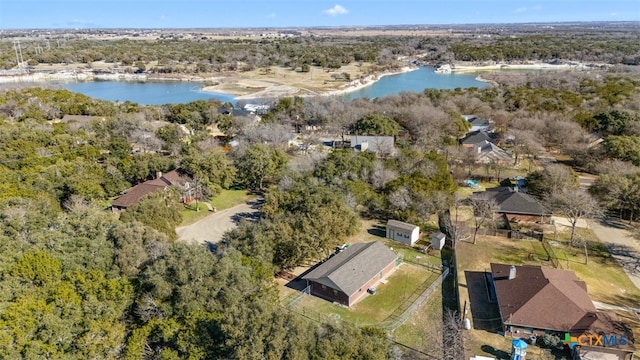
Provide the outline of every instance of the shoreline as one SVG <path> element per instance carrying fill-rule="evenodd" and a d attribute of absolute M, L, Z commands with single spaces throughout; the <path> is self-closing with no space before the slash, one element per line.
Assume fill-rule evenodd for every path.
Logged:
<path fill-rule="evenodd" d="M 302 97 L 317 96 L 335 96 L 344 95 L 372 85 L 385 76 L 396 75 L 411 71 L 418 70 L 419 67 L 413 66 L 406 66 L 397 71 L 368 75 L 360 79 L 353 80 L 347 84 L 341 89 L 337 89 L 327 90 L 323 92 L 317 92 L 302 88 L 284 84 L 275 85 L 270 88 L 247 94 L 240 94 L 226 91 L 222 91 L 212 86 L 205 86 L 200 90 L 213 93 L 221 93 L 235 96 L 235 100 L 252 100 L 270 98 L 285 96 L 298 96 Z M 299 94 L 303 92 L 307 92 L 304 94 Z"/>
<path fill-rule="evenodd" d="M 451 64 L 451 73 L 455 72 L 459 73 L 491 71 L 526 70 L 589 70 L 606 67 L 608 64 L 586 64 L 577 62 L 573 62 L 562 64 L 553 64 L 541 62 L 535 62 L 537 63 L 515 64 L 500 63 L 481 65 L 468 65 L 457 63 Z"/>
<path fill-rule="evenodd" d="M 398 70 L 362 76 L 336 88 L 315 91 L 284 82 L 267 79 L 259 80 L 230 76 L 208 76 L 204 77 L 184 74 L 170 76 L 154 74 L 111 73 L 103 74 L 96 74 L 92 71 L 78 70 L 64 70 L 52 72 L 34 72 L 30 73 L 11 71 L 0 73 L 0 85 L 39 83 L 67 81 L 85 82 L 92 81 L 119 81 L 152 82 L 172 81 L 187 82 L 198 82 L 203 83 L 199 91 L 215 94 L 233 96 L 234 101 L 245 101 L 297 96 L 303 97 L 316 96 L 336 96 L 345 95 L 362 89 L 374 84 L 385 76 L 397 75 L 408 72 L 418 70 L 421 66 L 407 65 Z M 518 70 L 557 71 L 585 71 L 606 68 L 608 64 L 600 64 L 573 62 L 561 64 L 552 64 L 541 62 L 517 64 L 496 63 L 488 64 L 470 64 L 458 62 L 450 64 L 452 73 L 477 73 L 476 80 L 496 86 L 496 82 L 482 77 L 483 72 Z M 221 87 L 227 80 L 230 85 L 238 85 L 237 91 Z"/>
<path fill-rule="evenodd" d="M 416 66 L 405 66 L 398 71 L 392 72 L 388 72 L 376 75 L 375 74 L 369 75 L 362 79 L 358 79 L 350 82 L 346 87 L 342 89 L 330 90 L 320 95 L 322 96 L 330 96 L 345 95 L 362 89 L 372 85 L 381 79 L 386 76 L 397 75 L 412 71 L 416 71 L 420 68 Z"/>
<path fill-rule="evenodd" d="M 220 94 L 233 96 L 235 101 L 244 100 L 251 100 L 289 96 L 335 96 L 344 95 L 370 86 L 386 76 L 396 75 L 420 69 L 416 66 L 404 66 L 400 70 L 368 75 L 352 81 L 339 88 L 318 92 L 295 86 L 281 83 L 270 83 L 264 86 L 255 86 L 261 90 L 250 93 L 227 91 L 219 88 L 215 85 L 208 85 L 207 82 L 216 82 L 234 77 L 221 77 L 179 76 L 158 76 L 146 74 L 96 74 L 91 71 L 75 70 L 65 70 L 48 73 L 43 72 L 21 73 L 13 73 L 8 75 L 0 76 L 0 85 L 21 84 L 53 83 L 62 81 L 79 82 L 104 81 L 149 82 L 175 81 L 184 82 L 199 82 L 204 84 L 199 91 L 215 94 Z"/>

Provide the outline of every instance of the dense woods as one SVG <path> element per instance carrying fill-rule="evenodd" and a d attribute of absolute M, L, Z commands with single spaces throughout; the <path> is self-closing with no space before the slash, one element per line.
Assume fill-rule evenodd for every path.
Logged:
<path fill-rule="evenodd" d="M 100 101 L 67 91 L 32 88 L 0 92 L 0 354 L 6 358 L 243 359 L 384 359 L 393 352 L 384 331 L 371 327 L 358 328 L 345 322 L 318 324 L 280 307 L 273 277 L 279 270 L 315 263 L 359 230 L 360 218 L 405 220 L 425 226 L 434 215 L 443 216 L 454 203 L 454 191 L 475 165 L 457 141 L 470 128 L 460 115 L 473 114 L 492 120 L 504 145 L 527 169 L 532 193 L 569 212 L 566 200 L 577 187 L 574 174 L 545 165 L 554 154 L 562 154 L 574 169 L 600 175 L 590 191 L 600 206 L 623 218 L 636 221 L 640 212 L 640 83 L 633 67 L 620 67 L 608 70 L 558 73 L 498 73 L 482 75 L 496 84 L 486 89 L 428 90 L 369 100 L 346 101 L 333 97 L 278 99 L 260 122 L 217 113 L 222 104 L 212 101 L 156 106 Z M 396 56 L 429 51 L 427 59 L 512 60 L 557 58 L 618 63 L 637 61 L 638 40 L 622 36 L 616 45 L 594 35 L 562 41 L 542 36 L 467 45 L 457 39 L 373 38 L 324 38 L 217 41 L 199 39 L 185 48 L 180 40 L 95 42 L 80 40 L 66 42 L 74 51 L 51 50 L 29 60 L 46 63 L 104 60 L 128 64 L 158 60 L 157 72 L 196 64 L 195 71 L 233 70 L 233 64 L 330 67 L 360 61 L 371 61 L 387 67 Z M 119 217 L 106 210 L 113 198 L 132 186 L 180 166 L 197 186 L 198 196 L 205 200 L 228 188 L 244 189 L 265 197 L 259 221 L 243 221 L 225 236 L 217 251 L 176 241 L 175 227 L 183 221 L 179 190 L 151 194 Z M 349 134 L 396 136 L 396 151 L 383 156 L 350 150 L 314 151 L 327 141 L 339 141 Z M 484 170 L 499 178 L 505 164 L 489 163 Z M 227 135 L 224 140 L 212 139 L 208 131 L 214 124 Z M 305 150 L 288 146 L 289 139 L 304 136 Z M 228 141 L 232 138 L 240 144 L 229 151 Z M 319 131 L 305 130 L 307 125 L 320 127 Z"/>

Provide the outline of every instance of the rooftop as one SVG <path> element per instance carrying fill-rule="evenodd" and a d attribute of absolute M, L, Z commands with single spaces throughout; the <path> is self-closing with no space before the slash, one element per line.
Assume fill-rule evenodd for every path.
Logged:
<path fill-rule="evenodd" d="M 373 278 L 392 262 L 396 261 L 397 255 L 385 245 L 380 242 L 370 242 L 353 244 L 343 251 L 330 258 L 303 277 L 303 279 L 311 280 L 334 289 L 340 290 L 349 296 L 359 291 L 363 285 Z"/>

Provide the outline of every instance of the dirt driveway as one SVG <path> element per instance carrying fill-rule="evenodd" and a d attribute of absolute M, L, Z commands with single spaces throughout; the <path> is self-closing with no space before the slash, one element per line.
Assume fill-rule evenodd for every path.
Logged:
<path fill-rule="evenodd" d="M 242 218 L 252 221 L 259 219 L 259 207 L 262 200 L 258 200 L 247 203 L 238 205 L 209 215 L 190 225 L 176 228 L 176 232 L 178 236 L 178 240 L 190 243 L 196 243 L 200 244 L 209 243 L 214 244 L 219 242 L 225 232 L 236 227 Z"/>

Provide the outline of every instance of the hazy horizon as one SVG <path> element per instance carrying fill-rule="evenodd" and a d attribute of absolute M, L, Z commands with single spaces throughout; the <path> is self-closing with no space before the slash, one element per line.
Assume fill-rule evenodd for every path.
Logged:
<path fill-rule="evenodd" d="M 262 0 L 93 0 L 89 2 L 78 0 L 1 0 L 0 5 L 0 29 L 9 30 L 42 29 L 204 29 L 227 28 L 285 28 L 399 26 L 423 26 L 566 23 L 603 22 L 640 22 L 640 0 L 587 1 L 561 0 L 516 1 L 510 0 L 464 0 L 442 1 L 397 0 L 392 2 L 379 0 L 343 0 L 339 1 L 283 0 L 270 1 Z"/>

